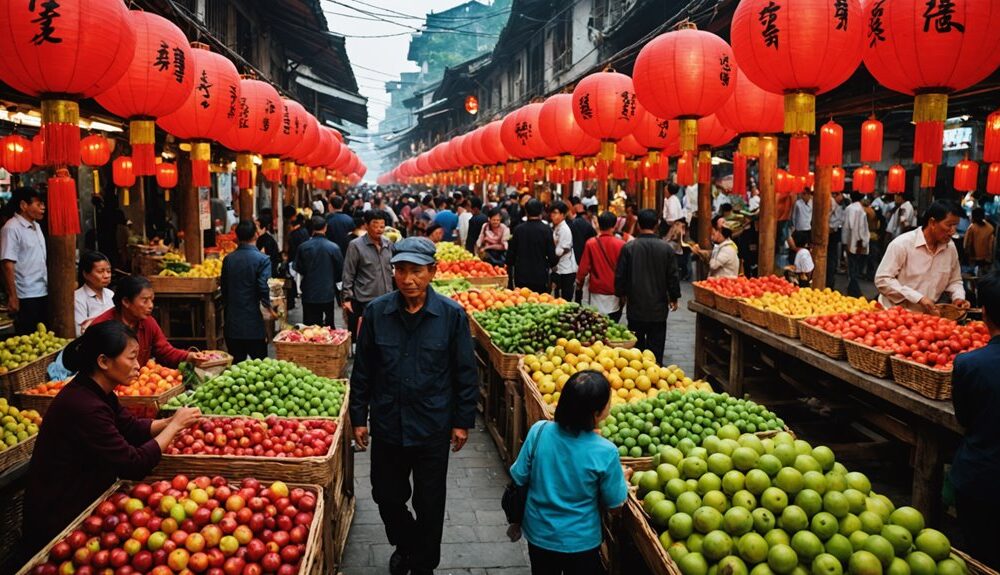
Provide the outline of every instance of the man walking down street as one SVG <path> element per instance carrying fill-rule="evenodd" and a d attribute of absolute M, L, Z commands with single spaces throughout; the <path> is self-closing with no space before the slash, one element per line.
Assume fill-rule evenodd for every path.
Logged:
<path fill-rule="evenodd" d="M 484 225 L 488 222 L 488 217 L 482 212 L 483 204 L 482 198 L 475 196 L 469 200 L 471 208 L 471 217 L 467 223 L 468 228 L 465 243 L 465 248 L 471 253 L 475 254 L 478 241 Z"/>
<path fill-rule="evenodd" d="M 351 232 L 355 229 L 354 219 L 343 211 L 344 203 L 344 198 L 340 196 L 332 196 L 330 199 L 331 213 L 326 216 L 327 228 L 326 237 L 336 244 L 341 251 L 342 254 L 346 254 Z"/>
<path fill-rule="evenodd" d="M 851 196 L 852 202 L 844 212 L 844 222 L 842 230 L 842 240 L 847 250 L 849 283 L 847 289 L 847 294 L 852 297 L 859 297 L 863 295 L 860 285 L 860 280 L 865 271 L 870 243 L 871 239 L 867 213 L 862 201 L 864 196 L 860 193 L 852 192 Z M 832 276 L 829 281 L 832 288 Z"/>
<path fill-rule="evenodd" d="M 344 266 L 342 293 L 344 310 L 347 314 L 348 329 L 355 338 L 358 334 L 358 320 L 363 316 L 365 308 L 371 301 L 392 291 L 391 242 L 383 236 L 388 216 L 384 211 L 366 211 L 364 217 L 366 234 L 351 241 L 347 249 Z"/>
<path fill-rule="evenodd" d="M 659 218 L 653 210 L 643 209 L 637 215 L 638 236 L 622 248 L 615 275 L 615 293 L 625 301 L 629 328 L 637 337 L 637 348 L 652 351 L 657 364 L 661 365 L 665 346 L 667 318 L 669 311 L 676 311 L 681 293 L 675 256 L 671 247 L 654 233 Z"/>
<path fill-rule="evenodd" d="M 574 290 L 576 274 L 578 268 L 577 261 L 573 248 L 573 239 L 572 232 L 566 220 L 568 209 L 565 203 L 558 201 L 549 206 L 549 214 L 553 227 L 553 241 L 558 262 L 553 271 L 553 277 L 555 296 L 571 302 L 574 298 Z"/>
<path fill-rule="evenodd" d="M 372 494 L 390 542 L 395 548 L 388 564 L 392 575 L 431 575 L 439 563 L 445 510 L 449 445 L 454 453 L 462 449 L 468 437 L 468 430 L 474 426 L 478 391 L 478 375 L 466 313 L 458 304 L 429 287 L 436 273 L 435 246 L 429 239 L 416 237 L 397 242 L 392 259 L 397 290 L 369 302 L 361 323 L 351 381 L 350 413 L 355 442 L 362 449 L 368 448 L 370 428 Z M 413 514 L 406 506 L 412 495 Z"/>
<path fill-rule="evenodd" d="M 26 187 L 15 190 L 11 201 L 16 209 L 16 214 L 5 223 L 0 234 L 0 259 L 2 263 L 8 300 L 8 310 L 14 317 L 14 327 L 16 335 L 25 335 L 35 332 L 38 323 L 44 323 L 48 310 L 47 273 L 47 253 L 46 242 L 39 223 L 45 214 L 46 206 L 37 190 Z"/>
<path fill-rule="evenodd" d="M 228 352 L 233 356 L 233 362 L 237 363 L 247 358 L 258 359 L 267 357 L 267 340 L 263 312 L 273 318 L 268 280 L 271 276 L 271 260 L 256 247 L 257 228 L 251 220 L 241 220 L 235 229 L 239 247 L 224 258 L 220 278 L 224 317 L 224 333 Z"/>
<path fill-rule="evenodd" d="M 344 264 L 344 260 L 339 248 L 326 237 L 327 222 L 323 216 L 317 215 L 311 218 L 312 237 L 298 248 L 295 264 L 295 268 L 302 278 L 301 285 L 303 308 L 303 323 L 307 325 L 323 325 L 335 328 L 336 292 L 336 285 L 340 280 Z"/>
<path fill-rule="evenodd" d="M 515 287 L 526 287 L 537 293 L 549 293 L 549 270 L 558 263 L 551 228 L 541 221 L 543 206 L 539 200 L 531 199 L 524 205 L 528 220 L 516 228 L 508 244 L 507 261 Z"/>
<path fill-rule="evenodd" d="M 598 236 L 587 241 L 576 277 L 577 291 L 582 291 L 585 279 L 590 276 L 588 304 L 596 307 L 600 313 L 608 315 L 613 321 L 618 322 L 622 314 L 621 301 L 615 294 L 615 272 L 620 253 L 626 243 L 613 234 L 618 218 L 612 213 L 607 211 L 599 216 L 598 221 L 601 230 Z"/>

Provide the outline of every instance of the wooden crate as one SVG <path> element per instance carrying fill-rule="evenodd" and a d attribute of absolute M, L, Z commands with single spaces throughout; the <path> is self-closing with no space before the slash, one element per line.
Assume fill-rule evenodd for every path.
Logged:
<path fill-rule="evenodd" d="M 799 339 L 799 321 L 808 316 L 791 316 L 779 313 L 770 310 L 767 314 L 767 328 L 774 333 L 788 338 Z"/>
<path fill-rule="evenodd" d="M 630 490 L 629 494 L 623 509 L 623 522 L 626 530 L 631 533 L 637 550 L 642 557 L 651 574 L 656 575 L 681 575 L 680 570 L 661 543 L 658 534 L 653 528 L 649 517 L 645 512 L 635 494 Z"/>
<path fill-rule="evenodd" d="M 506 353 L 501 350 L 494 344 L 489 335 L 473 317 L 475 337 L 485 349 L 493 367 L 500 375 L 505 380 L 516 380 L 519 378 L 518 371 L 518 362 L 524 354 Z"/>
<path fill-rule="evenodd" d="M 10 563 L 18 553 L 21 540 L 21 535 L 23 516 L 23 507 L 26 483 L 22 482 L 20 486 L 15 487 L 11 486 L 0 492 L 0 572 L 4 572 L 4 566 Z"/>
<path fill-rule="evenodd" d="M 0 376 L 0 396 L 9 399 L 19 392 L 29 389 L 48 381 L 47 367 L 53 363 L 62 349 L 43 356 L 38 359 L 19 368 L 10 371 Z"/>
<path fill-rule="evenodd" d="M 218 277 L 210 278 L 200 278 L 168 276 L 155 275 L 148 277 L 155 293 L 211 293 L 220 289 L 220 280 Z"/>
<path fill-rule="evenodd" d="M 346 368 L 351 348 L 351 338 L 349 334 L 347 339 L 339 344 L 301 343 L 275 341 L 276 357 L 280 360 L 286 360 L 308 369 L 317 375 L 335 379 L 343 378 Z"/>
<path fill-rule="evenodd" d="M 693 282 L 692 285 L 695 301 L 708 307 L 715 307 L 715 292 L 708 288 L 703 286 L 702 282 Z"/>
<path fill-rule="evenodd" d="M 119 396 L 118 399 L 120 404 L 138 417 L 155 418 L 156 414 L 164 407 L 169 400 L 181 394 L 184 390 L 184 384 L 181 382 L 161 394 L 154 396 Z"/>
<path fill-rule="evenodd" d="M 322 487 L 317 485 L 288 483 L 289 488 L 301 487 L 316 494 L 316 506 L 304 552 L 300 560 L 298 575 L 311 575 L 322 571 L 316 571 L 316 561 L 323 562 L 320 557 L 323 528 L 322 519 L 324 512 L 324 492 Z M 92 514 L 99 504 L 120 490 L 127 491 L 135 482 L 117 481 L 95 501 L 90 505 L 59 534 L 31 559 L 18 571 L 16 575 L 29 575 L 35 565 L 45 562 L 51 549 L 55 544 L 68 536 L 73 530 L 78 528 L 87 517 Z M 233 481 L 238 478 L 226 478 Z M 239 488 L 233 486 L 234 490 Z"/>

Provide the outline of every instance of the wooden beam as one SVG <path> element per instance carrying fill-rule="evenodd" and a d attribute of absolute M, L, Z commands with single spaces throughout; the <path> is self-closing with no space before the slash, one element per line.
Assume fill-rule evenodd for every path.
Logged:
<path fill-rule="evenodd" d="M 760 186 L 759 237 L 759 251 L 758 256 L 760 277 L 773 274 L 775 270 L 775 255 L 777 227 L 777 208 L 775 182 L 777 166 L 777 138 L 773 136 L 765 136 L 760 138 L 760 155 L 759 160 Z"/>
<path fill-rule="evenodd" d="M 77 235 L 58 236 L 48 235 L 47 240 L 48 300 L 50 319 L 47 327 L 59 336 L 72 339 L 76 337 L 75 328 L 74 305 L 74 291 L 76 287 L 76 267 L 75 260 Z"/>
<path fill-rule="evenodd" d="M 701 249 L 711 252 L 712 248 L 711 235 L 711 226 L 713 217 L 711 187 L 711 179 L 707 182 L 698 182 L 698 242 Z M 698 263 L 699 277 L 703 279 L 707 278 L 709 273 L 708 262 L 702 258 L 698 258 Z M 699 167 L 695 161 L 694 171 L 695 175 L 699 173 Z M 692 153 L 692 158 L 698 158 L 698 155 Z"/>
<path fill-rule="evenodd" d="M 203 258 L 203 238 L 200 223 L 199 196 L 199 189 L 192 184 L 191 162 L 178 162 L 178 169 L 179 183 L 177 189 L 183 191 L 181 205 L 181 225 L 184 232 L 184 250 L 186 260 L 192 264 L 201 263 Z"/>
<path fill-rule="evenodd" d="M 812 222 L 812 254 L 815 267 L 813 274 L 812 287 L 821 289 L 834 283 L 834 278 L 827 278 L 827 269 L 829 234 L 829 219 L 832 208 L 832 166 L 817 166 L 815 177 L 815 191 L 813 199 Z"/>

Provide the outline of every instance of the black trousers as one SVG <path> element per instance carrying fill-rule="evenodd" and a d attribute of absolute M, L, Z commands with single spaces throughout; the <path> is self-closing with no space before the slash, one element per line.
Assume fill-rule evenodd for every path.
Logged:
<path fill-rule="evenodd" d="M 352 312 L 348 314 L 348 329 L 352 335 L 352 338 L 356 341 L 358 337 L 359 324 L 365 310 L 369 302 L 351 301 Z"/>
<path fill-rule="evenodd" d="M 406 447 L 384 443 L 373 436 L 371 446 L 371 477 L 373 498 L 379 509 L 389 542 L 401 553 L 408 556 L 412 573 L 431 573 L 440 563 L 440 550 L 445 512 L 446 486 L 450 441 L 447 437 L 426 445 Z M 407 505 L 412 496 L 413 515 Z"/>
<path fill-rule="evenodd" d="M 19 309 L 14 319 L 14 326 L 16 335 L 25 335 L 30 334 L 36 331 L 38 323 L 45 323 L 47 314 L 48 302 L 48 296 L 19 299 Z"/>
<path fill-rule="evenodd" d="M 322 326 L 335 327 L 335 314 L 337 310 L 337 305 L 335 300 L 327 303 L 311 303 L 303 302 L 303 323 L 306 325 L 317 325 Z"/>
<path fill-rule="evenodd" d="M 253 359 L 261 359 L 266 358 L 268 354 L 267 343 L 266 339 L 239 339 L 226 337 L 225 339 L 228 352 L 233 356 L 233 363 L 238 363 L 248 358 Z"/>
<path fill-rule="evenodd" d="M 577 553 L 562 553 L 543 549 L 529 543 L 529 555 L 532 575 L 601 575 L 605 573 L 600 557 L 599 548 Z"/>
<path fill-rule="evenodd" d="M 648 349 L 654 354 L 656 363 L 662 366 L 662 357 L 665 349 L 666 333 L 666 321 L 657 322 L 641 321 L 629 319 L 628 324 L 629 329 L 636 335 L 637 339 L 636 348 L 642 350 Z"/>
<path fill-rule="evenodd" d="M 554 286 L 554 293 L 555 297 L 563 298 L 567 301 L 574 301 L 575 291 L 575 283 L 576 273 L 560 274 L 553 273 L 552 278 Z"/>
<path fill-rule="evenodd" d="M 1000 514 L 1000 506 L 995 499 L 990 499 L 983 496 L 973 497 L 956 490 L 955 497 L 956 508 L 959 524 L 964 541 L 963 550 L 995 570 L 1000 569 L 1000 549 L 997 545 L 1000 540 L 1000 525 L 995 521 Z"/>

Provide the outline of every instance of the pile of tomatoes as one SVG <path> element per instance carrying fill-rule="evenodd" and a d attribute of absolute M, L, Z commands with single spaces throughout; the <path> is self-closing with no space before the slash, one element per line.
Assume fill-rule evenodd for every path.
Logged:
<path fill-rule="evenodd" d="M 514 290 L 489 288 L 490 289 L 471 290 L 454 294 L 451 298 L 461 304 L 469 314 L 474 312 L 511 306 L 527 303 L 543 303 L 560 305 L 566 303 L 562 298 L 556 298 L 548 294 L 538 294 L 526 288 L 519 288 Z"/>
<path fill-rule="evenodd" d="M 985 346 L 989 342 L 990 336 L 983 322 L 972 322 L 962 325 L 946 318 L 911 312 L 899 306 L 888 310 L 848 314 L 840 314 L 810 318 L 806 322 L 828 332 L 865 345 L 891 352 L 895 355 L 933 368 L 945 370 L 951 369 L 954 358 L 958 354 Z"/>
<path fill-rule="evenodd" d="M 119 396 L 157 396 L 183 383 L 183 377 L 178 370 L 159 365 L 151 358 L 140 370 L 139 376 L 124 386 L 118 386 L 114 392 Z"/>
<path fill-rule="evenodd" d="M 24 391 L 23 393 L 30 395 L 46 396 L 53 397 L 57 395 L 60 390 L 71 380 L 65 379 L 63 380 L 56 380 L 41 384 L 33 388 Z"/>
<path fill-rule="evenodd" d="M 483 261 L 477 260 L 451 262 L 447 261 L 439 261 L 437 265 L 437 279 L 448 279 L 478 277 L 494 277 L 507 275 L 506 269 L 500 266 L 495 266 Z"/>
<path fill-rule="evenodd" d="M 750 298 L 759 297 L 766 293 L 776 293 L 786 295 L 796 292 L 799 288 L 779 277 L 771 275 L 760 278 L 735 277 L 725 277 L 709 278 L 700 282 L 699 285 L 725 297 L 731 297 Z"/>

